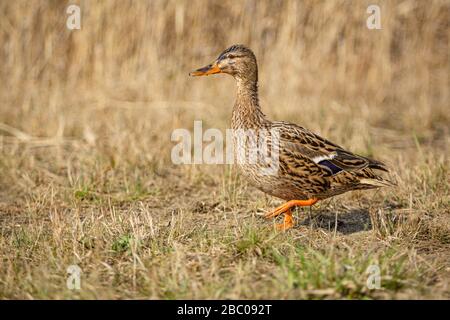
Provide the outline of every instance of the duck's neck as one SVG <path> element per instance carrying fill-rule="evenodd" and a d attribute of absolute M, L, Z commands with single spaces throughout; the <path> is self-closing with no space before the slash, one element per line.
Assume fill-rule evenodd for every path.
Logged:
<path fill-rule="evenodd" d="M 265 121 L 265 116 L 262 112 L 259 105 L 257 79 L 241 79 L 237 78 L 237 95 L 232 114 L 232 129 L 248 129 L 261 127 Z"/>

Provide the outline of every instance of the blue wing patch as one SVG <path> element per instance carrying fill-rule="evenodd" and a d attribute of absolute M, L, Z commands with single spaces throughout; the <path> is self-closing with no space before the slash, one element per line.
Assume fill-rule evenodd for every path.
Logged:
<path fill-rule="evenodd" d="M 339 172 L 343 170 L 343 169 L 335 165 L 329 161 L 327 160 L 323 160 L 317 163 L 320 165 L 326 167 L 331 170 L 333 175 L 338 173 Z"/>

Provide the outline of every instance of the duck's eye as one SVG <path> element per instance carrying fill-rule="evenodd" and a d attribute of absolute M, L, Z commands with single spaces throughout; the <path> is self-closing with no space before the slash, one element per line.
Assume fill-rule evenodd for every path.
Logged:
<path fill-rule="evenodd" d="M 227 56 L 227 58 L 232 59 L 236 57 L 237 56 L 231 54 Z"/>

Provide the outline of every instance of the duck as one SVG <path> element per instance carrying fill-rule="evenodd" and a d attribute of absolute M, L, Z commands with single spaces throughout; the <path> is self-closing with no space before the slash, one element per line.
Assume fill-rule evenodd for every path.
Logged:
<path fill-rule="evenodd" d="M 267 174 L 268 164 L 260 161 L 238 161 L 239 170 L 249 184 L 270 195 L 286 201 L 281 205 L 263 215 L 270 220 L 284 214 L 283 222 L 275 225 L 276 229 L 285 231 L 295 226 L 292 210 L 296 207 L 311 207 L 319 201 L 351 191 L 373 189 L 384 187 L 393 186 L 392 182 L 383 177 L 383 172 L 389 172 L 387 165 L 380 161 L 353 153 L 309 130 L 299 125 L 284 121 L 270 121 L 261 110 L 258 95 L 258 67 L 256 57 L 253 51 L 244 45 L 236 44 L 226 49 L 211 63 L 190 73 L 192 77 L 207 76 L 217 74 L 227 74 L 232 76 L 235 80 L 237 88 L 236 97 L 231 116 L 231 129 L 238 133 L 244 130 L 251 130 L 266 133 L 267 144 L 273 147 L 273 154 L 277 154 L 275 173 Z M 242 150 L 243 146 L 235 143 L 235 155 Z M 235 137 L 242 136 L 236 133 Z"/>

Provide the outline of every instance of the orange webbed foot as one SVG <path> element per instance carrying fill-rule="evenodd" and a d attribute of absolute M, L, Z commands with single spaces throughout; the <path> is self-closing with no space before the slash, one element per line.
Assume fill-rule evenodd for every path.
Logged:
<path fill-rule="evenodd" d="M 283 223 L 276 224 L 275 226 L 276 230 L 281 231 L 285 231 L 292 228 L 295 224 L 292 214 L 291 209 L 288 209 L 284 214 L 284 219 Z"/>
<path fill-rule="evenodd" d="M 289 201 L 282 205 L 278 207 L 274 210 L 264 215 L 267 218 L 274 218 L 284 213 L 285 214 L 283 223 L 276 225 L 276 229 L 284 231 L 293 227 L 295 223 L 292 216 L 291 208 L 298 206 L 312 206 L 319 200 L 315 198 L 305 200 L 293 200 Z"/>

